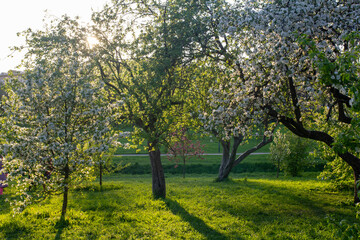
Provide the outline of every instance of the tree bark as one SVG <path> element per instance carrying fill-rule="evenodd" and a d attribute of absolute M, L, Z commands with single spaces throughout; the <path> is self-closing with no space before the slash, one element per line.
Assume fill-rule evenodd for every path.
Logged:
<path fill-rule="evenodd" d="M 359 195 L 359 189 L 357 186 L 357 181 L 359 181 L 360 179 L 360 159 L 348 152 L 344 153 L 338 154 L 343 160 L 351 166 L 353 170 L 354 180 L 354 203 L 358 203 L 360 202 Z"/>
<path fill-rule="evenodd" d="M 222 159 L 219 170 L 217 181 L 223 181 L 226 179 L 227 179 L 231 169 L 230 170 L 232 164 L 231 164 L 229 154 L 230 145 L 230 141 L 225 141 L 221 140 L 220 142 L 223 148 L 222 157 Z"/>
<path fill-rule="evenodd" d="M 62 206 L 61 215 L 60 221 L 65 221 L 66 211 L 67 213 L 68 197 L 68 189 L 69 191 L 68 183 L 70 170 L 68 164 L 67 164 L 64 169 L 64 183 L 65 183 L 63 195 L 63 202 Z"/>
<path fill-rule="evenodd" d="M 102 190 L 102 182 L 103 168 L 101 160 L 100 159 L 99 172 L 99 176 L 100 174 L 99 178 L 100 190 Z"/>
<path fill-rule="evenodd" d="M 219 173 L 217 180 L 218 182 L 223 181 L 227 179 L 232 169 L 244 160 L 247 156 L 261 148 L 271 142 L 273 139 L 272 137 L 268 138 L 264 136 L 262 141 L 256 146 L 248 150 L 243 153 L 236 159 L 236 154 L 238 147 L 242 141 L 243 140 L 243 136 L 239 137 L 235 137 L 234 139 L 234 143 L 230 154 L 230 141 L 221 141 L 223 148 L 223 157 L 222 162 L 220 166 Z"/>
<path fill-rule="evenodd" d="M 151 164 L 152 172 L 152 189 L 153 197 L 156 198 L 165 198 L 166 196 L 166 191 L 165 178 L 163 168 L 161 161 L 161 156 L 160 151 L 157 145 L 152 143 L 148 143 L 149 149 L 149 155 Z"/>
<path fill-rule="evenodd" d="M 358 203 L 360 202 L 359 195 L 359 190 L 357 184 L 360 179 L 360 168 L 353 168 L 354 178 L 354 203 Z"/>

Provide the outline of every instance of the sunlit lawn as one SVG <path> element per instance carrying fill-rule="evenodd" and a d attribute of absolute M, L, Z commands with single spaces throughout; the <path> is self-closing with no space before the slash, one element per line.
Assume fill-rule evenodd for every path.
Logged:
<path fill-rule="evenodd" d="M 103 191 L 99 191 L 97 183 L 93 183 L 71 192 L 67 226 L 59 226 L 55 224 L 59 218 L 61 205 L 60 197 L 55 197 L 41 204 L 31 206 L 22 214 L 12 219 L 8 203 L 1 199 L 0 222 L 0 239 L 168 239 L 338 239 L 335 235 L 336 228 L 334 224 L 346 219 L 350 225 L 356 222 L 354 208 L 351 204 L 352 196 L 350 192 L 333 192 L 329 183 L 317 181 L 314 173 L 305 173 L 305 177 L 299 178 L 290 178 L 282 177 L 277 179 L 268 173 L 249 173 L 245 174 L 232 174 L 233 180 L 225 183 L 217 183 L 213 181 L 216 175 L 189 175 L 184 179 L 179 175 L 167 175 L 167 200 L 154 200 L 151 196 L 151 175 L 107 175 Z M 329 222 L 328 217 L 336 219 Z"/>

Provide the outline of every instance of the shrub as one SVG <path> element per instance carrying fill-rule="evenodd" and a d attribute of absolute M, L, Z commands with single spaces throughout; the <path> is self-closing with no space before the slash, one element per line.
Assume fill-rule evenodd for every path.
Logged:
<path fill-rule="evenodd" d="M 322 180 L 327 180 L 331 181 L 333 187 L 338 190 L 345 190 L 343 189 L 349 190 L 353 188 L 354 181 L 351 167 L 348 164 L 338 157 L 333 157 L 335 158 L 331 161 L 327 162 L 324 169 L 320 174 L 318 178 Z"/>
<path fill-rule="evenodd" d="M 270 144 L 270 151 L 271 153 L 270 158 L 274 163 L 277 167 L 279 173 L 279 170 L 283 170 L 286 175 L 290 175 L 294 177 L 299 175 L 306 167 L 310 165 L 309 156 L 309 149 L 310 145 L 308 140 L 297 136 L 289 132 L 283 133 L 279 131 L 275 134 L 274 142 Z"/>

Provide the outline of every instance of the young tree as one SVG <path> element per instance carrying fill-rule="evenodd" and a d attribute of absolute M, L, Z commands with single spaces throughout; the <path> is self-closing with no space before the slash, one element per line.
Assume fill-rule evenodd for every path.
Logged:
<path fill-rule="evenodd" d="M 356 149 L 354 142 L 358 126 L 357 116 L 359 112 L 356 107 L 358 100 L 356 91 L 359 73 L 358 62 L 351 58 L 342 65 L 335 64 L 351 53 L 355 53 L 360 39 L 345 37 L 359 30 L 360 5 L 350 1 L 335 1 L 291 0 L 289 1 L 238 1 L 236 14 L 224 12 L 221 27 L 239 43 L 241 51 L 236 60 L 239 67 L 238 81 L 244 84 L 237 94 L 247 96 L 255 108 L 273 117 L 298 136 L 322 142 L 334 150 L 339 157 L 353 168 L 355 182 L 360 178 L 360 160 L 357 156 Z M 320 52 L 325 58 L 319 58 L 318 54 L 314 54 L 314 48 L 309 46 L 304 39 L 304 35 Z M 340 70 L 341 66 L 348 66 L 351 74 L 338 74 L 347 72 Z M 355 184 L 354 185 L 354 202 L 359 201 Z M 326 69 L 328 74 L 324 74 L 322 66 Z"/>
<path fill-rule="evenodd" d="M 100 190 L 102 190 L 103 178 L 104 174 L 109 174 L 120 171 L 125 168 L 129 166 L 131 164 L 122 164 L 122 162 L 116 163 L 114 163 L 113 158 L 117 149 L 121 147 L 125 149 L 130 149 L 130 144 L 128 143 L 122 144 L 121 142 L 117 141 L 105 152 L 95 152 L 92 157 L 93 157 L 94 161 L 94 168 L 95 174 L 99 179 Z M 120 132 L 116 130 L 112 130 L 107 133 L 109 136 L 106 137 L 116 136 L 119 139 L 129 137 L 129 132 Z M 101 145 L 101 142 L 97 143 Z"/>
<path fill-rule="evenodd" d="M 202 146 L 199 141 L 195 142 L 194 142 L 190 139 L 189 138 L 187 132 L 188 132 L 186 128 L 181 128 L 180 130 L 174 131 L 174 132 L 170 134 L 170 141 L 169 145 L 168 158 L 170 161 L 174 161 L 177 163 L 182 160 L 183 166 L 183 178 L 185 178 L 186 168 L 186 162 L 192 158 L 196 157 L 201 158 L 201 155 L 205 152 L 202 150 Z"/>
<path fill-rule="evenodd" d="M 97 152 L 93 154 L 94 168 L 95 174 L 99 179 L 100 190 L 102 190 L 103 180 L 103 175 L 111 173 L 114 168 L 112 163 L 112 159 L 115 152 L 118 146 L 118 145 L 111 147 L 107 152 Z M 114 133 L 109 133 L 112 134 Z"/>
<path fill-rule="evenodd" d="M 281 133 L 279 130 L 275 135 L 274 142 L 270 145 L 271 159 L 277 166 L 277 178 L 279 175 L 279 170 L 283 170 L 286 175 L 290 175 L 293 177 L 299 176 L 299 175 L 309 163 L 309 142 L 291 133 Z"/>
<path fill-rule="evenodd" d="M 25 32 L 27 53 L 24 60 L 27 70 L 20 80 L 13 78 L 6 83 L 6 90 L 7 94 L 3 101 L 4 115 L 1 120 L 1 137 L 7 142 L 2 146 L 5 158 L 3 160 L 5 170 L 8 174 L 8 183 L 16 189 L 16 199 L 10 203 L 14 205 L 14 211 L 20 211 L 34 201 L 40 200 L 51 194 L 62 194 L 63 200 L 61 211 L 61 221 L 65 220 L 68 203 L 68 194 L 71 187 L 92 176 L 94 161 L 92 157 L 95 153 L 107 152 L 115 137 L 109 135 L 111 116 L 111 109 L 105 98 L 106 94 L 94 75 L 93 66 L 86 55 L 86 36 L 76 21 L 64 16 L 63 18 L 50 23 L 44 31 L 35 31 L 29 30 Z"/>
<path fill-rule="evenodd" d="M 289 143 L 285 138 L 285 135 L 278 131 L 275 135 L 273 143 L 270 146 L 270 153 L 271 153 L 270 157 L 271 161 L 275 164 L 277 169 L 277 173 L 276 177 L 278 178 L 279 177 L 279 173 L 282 168 L 282 162 L 283 164 L 285 158 L 290 154 Z"/>

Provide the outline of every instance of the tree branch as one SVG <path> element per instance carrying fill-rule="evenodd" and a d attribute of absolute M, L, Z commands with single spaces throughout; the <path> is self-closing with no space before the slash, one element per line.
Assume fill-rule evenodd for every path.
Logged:
<path fill-rule="evenodd" d="M 269 138 L 267 138 L 264 134 L 263 140 L 256 146 L 246 151 L 239 156 L 233 164 L 233 168 L 234 167 L 244 160 L 244 159 L 252 153 L 256 151 L 266 145 L 273 141 L 273 136 L 272 136 Z"/>
<path fill-rule="evenodd" d="M 299 107 L 299 103 L 298 101 L 296 89 L 294 85 L 294 82 L 292 77 L 288 77 L 288 81 L 290 93 L 292 101 L 292 102 L 294 109 L 296 120 L 298 123 L 302 125 L 301 120 L 301 112 Z"/>
<path fill-rule="evenodd" d="M 351 123 L 352 118 L 346 116 L 345 111 L 344 104 L 348 107 L 350 107 L 350 102 L 351 98 L 341 93 L 340 92 L 339 90 L 333 87 L 330 87 L 330 91 L 336 100 L 338 104 L 338 120 L 341 122 L 349 124 Z"/>

